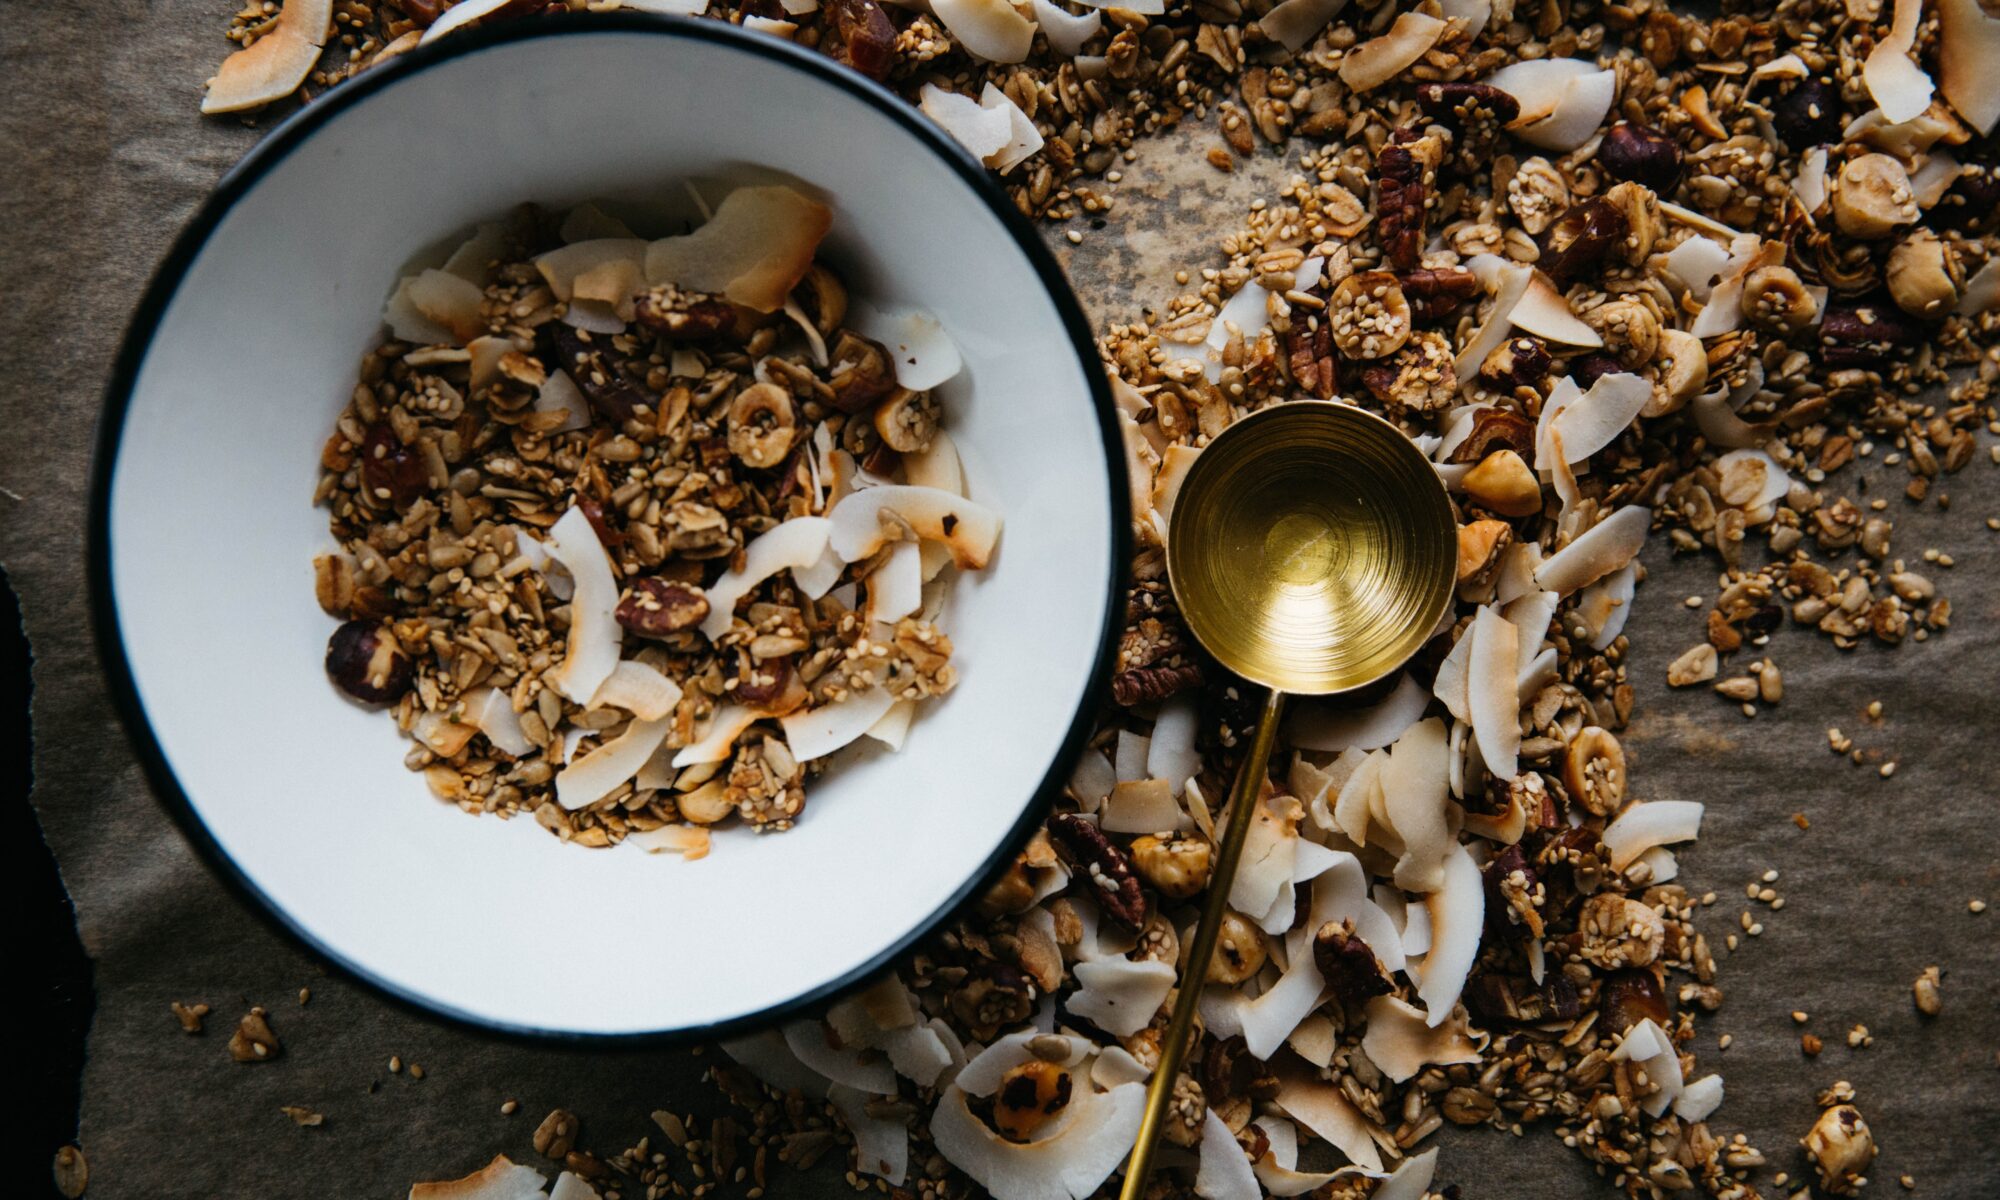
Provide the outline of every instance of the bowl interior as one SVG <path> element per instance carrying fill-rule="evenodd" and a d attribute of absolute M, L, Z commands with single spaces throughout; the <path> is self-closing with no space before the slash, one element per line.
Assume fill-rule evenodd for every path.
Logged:
<path fill-rule="evenodd" d="M 1073 308 L 974 184 L 968 162 L 941 154 L 907 111 L 889 112 L 834 72 L 746 47 L 747 35 L 662 23 L 468 40 L 468 49 L 387 68 L 327 97 L 303 125 L 280 133 L 212 208 L 220 218 L 184 264 L 171 261 L 107 474 L 108 584 L 134 686 L 165 762 L 222 856 L 293 928 L 344 965 L 432 1009 L 520 1030 L 605 1036 L 696 1029 L 756 1016 L 849 981 L 920 934 L 1006 852 L 1080 725 L 1110 625 L 1120 482 L 1107 458 L 1106 397 Z M 932 311 L 961 346 L 967 370 L 941 393 L 976 498 L 1001 510 L 1006 529 L 991 569 L 961 579 L 945 626 L 957 645 L 961 685 L 922 715 L 900 754 L 867 754 L 810 788 L 805 818 L 783 836 L 720 835 L 706 860 L 563 847 L 528 820 L 474 819 L 430 798 L 389 718 L 348 704 L 326 682 L 320 660 L 333 623 L 314 603 L 310 559 L 332 545 L 323 510 L 310 506 L 319 454 L 402 265 L 426 246 L 527 199 L 558 206 L 600 196 L 645 200 L 689 177 L 729 177 L 750 163 L 779 168 L 825 191 L 837 214 L 828 249 L 866 300 Z"/>

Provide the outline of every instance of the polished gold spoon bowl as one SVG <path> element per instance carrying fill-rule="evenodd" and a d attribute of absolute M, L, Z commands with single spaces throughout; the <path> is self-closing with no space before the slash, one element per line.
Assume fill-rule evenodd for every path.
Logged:
<path fill-rule="evenodd" d="M 1359 690 L 1397 671 L 1433 633 L 1451 599 L 1456 573 L 1456 532 L 1451 504 L 1433 465 L 1397 427 L 1350 404 L 1296 400 L 1266 408 L 1228 427 L 1202 451 L 1188 471 L 1168 521 L 1167 561 L 1170 583 L 1187 625 L 1200 644 L 1227 670 L 1271 689 L 1231 794 L 1227 823 L 1123 1185 L 1122 1200 L 1140 1197 L 1207 972 L 1287 694 L 1329 695 Z"/>

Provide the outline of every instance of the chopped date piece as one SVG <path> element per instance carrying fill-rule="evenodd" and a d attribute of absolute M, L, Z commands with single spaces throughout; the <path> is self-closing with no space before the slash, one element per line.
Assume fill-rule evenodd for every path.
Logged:
<path fill-rule="evenodd" d="M 1616 179 L 1638 183 L 1660 193 L 1671 193 L 1681 175 L 1683 158 L 1680 146 L 1672 137 L 1652 127 L 1628 122 L 1617 122 L 1606 132 L 1600 144 L 1599 159 L 1607 173 Z"/>
<path fill-rule="evenodd" d="M 1375 954 L 1364 940 L 1355 935 L 1351 922 L 1328 922 L 1316 932 L 1313 945 L 1314 961 L 1321 974 L 1338 999 L 1349 1005 L 1359 1005 L 1374 996 L 1386 994 L 1392 990 L 1392 986 Z"/>
<path fill-rule="evenodd" d="M 412 663 L 387 627 L 371 621 L 353 620 L 341 624 L 330 637 L 325 662 L 327 674 L 342 691 L 365 703 L 379 705 L 393 703 L 409 690 L 413 677 Z"/>
<path fill-rule="evenodd" d="M 638 324 L 671 341 L 694 341 L 710 339 L 729 332 L 735 327 L 737 316 L 734 306 L 720 297 L 702 293 L 687 292 L 671 285 L 660 285 L 640 294 L 635 303 L 635 319 Z"/>
<path fill-rule="evenodd" d="M 1820 327 L 1820 337 L 1823 361 L 1829 366 L 1850 367 L 1878 366 L 1895 356 L 1922 343 L 1926 336 L 1924 327 L 1901 311 L 1889 296 L 1873 295 L 1856 300 L 1830 302 Z"/>
<path fill-rule="evenodd" d="M 1508 409 L 1488 408 L 1475 415 L 1472 432 L 1448 458 L 1451 463 L 1480 463 L 1496 450 L 1507 449 L 1531 460 L 1535 437 L 1535 424 L 1519 413 Z"/>
<path fill-rule="evenodd" d="M 550 321 L 540 327 L 551 342 L 551 350 L 543 356 L 568 374 L 597 413 L 618 426 L 634 419 L 641 408 L 651 408 L 652 401 L 611 362 L 605 347 L 591 340 L 593 336 L 559 321 Z"/>
<path fill-rule="evenodd" d="M 863 74 L 877 80 L 885 79 L 896 64 L 897 29 L 877 0 L 827 0 L 827 10 L 841 39 L 849 64 Z"/>
<path fill-rule="evenodd" d="M 429 471 L 422 454 L 414 447 L 404 445 L 387 421 L 379 421 L 368 428 L 361 450 L 361 473 L 363 482 L 376 500 L 387 499 L 396 509 L 406 507 L 429 490 L 430 482 Z"/>
<path fill-rule="evenodd" d="M 1839 90 L 1823 78 L 1813 77 L 1801 80 L 1780 96 L 1772 105 L 1772 124 L 1791 151 L 1802 153 L 1814 146 L 1839 142 L 1846 121 Z"/>
<path fill-rule="evenodd" d="M 1593 274 L 1608 255 L 1630 232 L 1630 223 L 1624 212 L 1605 198 L 1597 197 L 1570 208 L 1547 232 L 1543 249 L 1548 273 L 1557 283 L 1566 285 Z"/>

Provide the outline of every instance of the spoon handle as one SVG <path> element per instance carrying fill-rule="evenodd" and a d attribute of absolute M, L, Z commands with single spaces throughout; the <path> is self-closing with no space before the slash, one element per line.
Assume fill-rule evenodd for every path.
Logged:
<path fill-rule="evenodd" d="M 1263 709 L 1231 794 L 1227 824 L 1204 900 L 1203 909 L 1147 1094 L 1143 1117 L 1120 1192 L 1121 1200 L 1138 1200 L 1145 1188 L 1162 1122 L 1180 1072 L 1198 1002 L 1217 943 L 1229 895 L 1267 769 L 1285 699 L 1283 692 L 1272 690 Z"/>

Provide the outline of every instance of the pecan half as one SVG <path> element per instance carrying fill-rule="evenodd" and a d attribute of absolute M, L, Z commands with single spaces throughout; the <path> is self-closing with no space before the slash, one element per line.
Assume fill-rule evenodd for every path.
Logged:
<path fill-rule="evenodd" d="M 614 616 L 622 627 L 640 636 L 662 638 L 697 625 L 709 614 L 710 605 L 702 589 L 692 584 L 648 577 L 634 580 L 616 607 Z"/>
<path fill-rule="evenodd" d="M 1327 984 L 1343 1004 L 1358 1005 L 1374 996 L 1386 994 L 1391 990 L 1391 985 L 1374 953 L 1364 940 L 1355 936 L 1351 922 L 1328 922 L 1316 932 L 1313 945 L 1314 961 Z"/>
<path fill-rule="evenodd" d="M 1386 260 L 1395 268 L 1405 271 L 1415 270 L 1421 260 L 1426 203 L 1425 166 L 1408 145 L 1393 143 L 1383 147 L 1377 159 L 1377 196 L 1378 226 Z"/>
<path fill-rule="evenodd" d="M 1428 118 L 1452 131 L 1454 138 L 1454 160 L 1461 169 L 1476 167 L 1498 145 L 1505 127 L 1519 115 L 1519 102 L 1511 94 L 1487 84 L 1464 82 L 1424 83 L 1417 88 L 1417 103 Z"/>
<path fill-rule="evenodd" d="M 1114 703 L 1127 707 L 1162 700 L 1187 689 L 1200 686 L 1204 679 L 1199 664 L 1189 662 L 1184 664 L 1140 667 L 1120 672 L 1113 677 L 1111 686 Z"/>
<path fill-rule="evenodd" d="M 1073 814 L 1058 814 L 1049 818 L 1048 827 L 1051 838 L 1078 874 L 1084 876 L 1105 916 L 1121 926 L 1135 932 L 1144 927 L 1149 906 L 1140 882 L 1125 851 L 1110 842 L 1098 826 Z"/>
<path fill-rule="evenodd" d="M 1481 287 L 1477 276 L 1469 269 L 1458 267 L 1420 268 L 1402 273 L 1399 280 L 1411 308 L 1414 319 L 1421 321 L 1439 320 L 1480 294 Z"/>
<path fill-rule="evenodd" d="M 1336 358 L 1333 347 L 1331 326 L 1323 318 L 1296 319 L 1285 333 L 1287 360 L 1295 383 L 1302 393 L 1317 399 L 1332 399 L 1337 387 Z"/>

